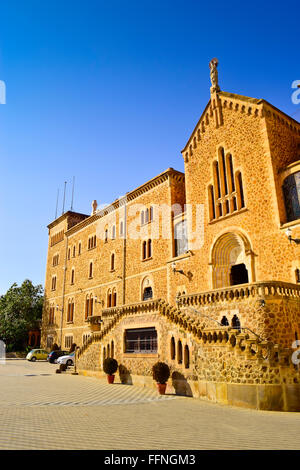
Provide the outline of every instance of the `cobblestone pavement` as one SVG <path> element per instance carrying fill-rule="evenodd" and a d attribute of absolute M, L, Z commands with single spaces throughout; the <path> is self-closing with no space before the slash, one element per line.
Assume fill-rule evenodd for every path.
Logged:
<path fill-rule="evenodd" d="M 30 363 L 22 360 L 10 360 L 4 365 L 0 365 L 0 414 L 1 418 L 0 437 L 0 449 L 146 449 L 157 450 L 166 449 L 179 450 L 202 449 L 300 449 L 300 413 L 282 413 L 257 411 L 217 405 L 197 399 L 174 396 L 160 396 L 153 390 L 119 384 L 109 385 L 104 380 L 87 377 L 59 374 L 55 374 L 56 365 L 51 365 L 45 362 Z"/>

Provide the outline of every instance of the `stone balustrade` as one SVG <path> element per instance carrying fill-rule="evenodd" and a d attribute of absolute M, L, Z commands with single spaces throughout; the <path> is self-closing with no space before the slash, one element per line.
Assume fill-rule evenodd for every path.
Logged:
<path fill-rule="evenodd" d="M 264 299 L 287 298 L 287 297 L 300 299 L 300 285 L 278 281 L 264 281 L 221 288 L 199 293 L 177 296 L 177 303 L 179 307 L 198 305 L 209 305 L 220 302 L 234 301 L 252 298 Z"/>

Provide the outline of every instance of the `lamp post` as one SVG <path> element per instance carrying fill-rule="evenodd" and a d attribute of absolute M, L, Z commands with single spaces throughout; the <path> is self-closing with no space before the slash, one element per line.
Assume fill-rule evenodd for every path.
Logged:
<path fill-rule="evenodd" d="M 296 238 L 292 238 L 292 230 L 289 228 L 288 228 L 285 233 L 287 237 L 291 244 L 291 242 L 293 242 L 298 245 L 299 243 L 300 245 L 300 239 Z"/>
<path fill-rule="evenodd" d="M 59 308 L 59 305 L 56 305 L 56 310 L 61 312 L 61 322 L 60 337 L 60 348 L 62 348 L 62 332 L 63 316 L 63 307 L 61 308 Z"/>

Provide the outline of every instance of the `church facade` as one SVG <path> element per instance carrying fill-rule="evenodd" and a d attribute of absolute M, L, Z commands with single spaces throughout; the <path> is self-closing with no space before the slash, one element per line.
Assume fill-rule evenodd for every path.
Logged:
<path fill-rule="evenodd" d="M 42 346 L 50 348 L 54 342 L 66 349 L 74 342 L 78 346 L 77 367 L 81 373 L 102 376 L 102 363 L 107 356 L 118 359 L 120 381 L 152 386 L 151 367 L 158 360 L 168 363 L 172 371 L 168 386 L 170 391 L 230 404 L 261 409 L 300 411 L 300 379 L 297 352 L 300 336 L 300 124 L 263 99 L 256 99 L 221 91 L 218 83 L 217 60 L 210 62 L 211 80 L 210 99 L 182 152 L 185 168 L 183 173 L 170 168 L 102 209 L 93 201 L 91 216 L 68 211 L 50 224 L 42 334 Z"/>

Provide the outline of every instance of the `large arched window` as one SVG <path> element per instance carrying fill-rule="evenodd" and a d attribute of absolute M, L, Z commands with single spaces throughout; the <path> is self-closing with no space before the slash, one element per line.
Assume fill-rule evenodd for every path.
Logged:
<path fill-rule="evenodd" d="M 176 354 L 175 340 L 173 336 L 171 339 L 171 340 L 170 348 L 171 360 L 175 360 Z"/>
<path fill-rule="evenodd" d="M 186 221 L 184 220 L 175 225 L 174 230 L 175 250 L 174 248 L 175 254 L 173 255 L 178 256 L 187 252 L 188 250 L 188 243 L 187 234 Z"/>
<path fill-rule="evenodd" d="M 234 173 L 233 158 L 230 153 L 225 153 L 224 147 L 220 147 L 218 151 L 218 159 L 213 162 L 212 170 L 213 184 L 210 184 L 208 188 L 209 215 L 210 221 L 214 220 L 232 213 L 245 207 L 244 189 L 243 188 L 242 175 L 240 171 Z"/>
<path fill-rule="evenodd" d="M 299 219 L 300 217 L 300 171 L 292 174 L 285 178 L 282 186 L 284 197 L 287 218 L 287 222 Z"/>

